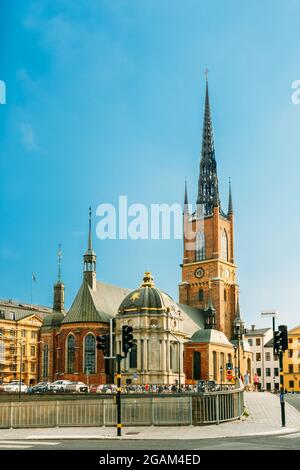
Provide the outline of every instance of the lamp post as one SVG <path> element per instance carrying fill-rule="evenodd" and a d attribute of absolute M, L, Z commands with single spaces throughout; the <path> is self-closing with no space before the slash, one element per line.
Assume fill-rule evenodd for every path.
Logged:
<path fill-rule="evenodd" d="M 221 392 L 222 390 L 223 375 L 223 367 L 221 364 L 220 368 L 220 372 L 221 382 L 220 386 L 221 384 Z"/>
<path fill-rule="evenodd" d="M 273 359 L 275 359 L 274 345 L 275 327 L 275 319 L 278 318 L 277 315 L 278 312 L 274 310 L 275 311 L 267 311 L 261 312 L 261 316 L 264 317 L 272 317 L 272 321 L 273 339 Z M 274 394 L 275 392 L 275 384 L 276 382 L 275 375 L 273 372 L 273 384 Z M 263 373 L 264 375 L 264 370 Z"/>
<path fill-rule="evenodd" d="M 237 367 L 236 363 L 237 353 L 237 346 L 234 346 L 234 367 L 235 375 L 237 375 Z"/>

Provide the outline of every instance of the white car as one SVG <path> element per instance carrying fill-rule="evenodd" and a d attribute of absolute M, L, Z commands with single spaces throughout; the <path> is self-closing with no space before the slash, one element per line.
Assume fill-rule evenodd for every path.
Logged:
<path fill-rule="evenodd" d="M 79 382 L 72 382 L 65 387 L 65 392 L 70 393 L 87 393 L 88 391 L 88 386 L 86 385 L 82 382 L 78 381 Z"/>
<path fill-rule="evenodd" d="M 28 388 L 22 381 L 21 383 L 18 381 L 14 381 L 7 384 L 5 385 L 4 390 L 7 393 L 16 393 L 20 391 L 22 392 L 20 393 L 26 393 L 28 389 Z"/>
<path fill-rule="evenodd" d="M 58 392 L 65 392 L 66 387 L 70 385 L 73 382 L 66 380 L 57 380 L 49 385 L 49 391 Z"/>

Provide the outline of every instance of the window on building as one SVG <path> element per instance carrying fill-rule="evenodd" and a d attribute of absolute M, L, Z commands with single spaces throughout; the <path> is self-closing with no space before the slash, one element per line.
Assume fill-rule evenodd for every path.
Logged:
<path fill-rule="evenodd" d="M 4 310 L 0 310 L 0 319 L 5 319 L 5 311 Z"/>
<path fill-rule="evenodd" d="M 271 353 L 270 352 L 266 352 L 265 355 L 265 357 L 266 361 L 270 361 L 271 359 Z"/>
<path fill-rule="evenodd" d="M 223 229 L 221 235 L 221 258 L 226 261 L 228 261 L 228 237 L 226 232 L 225 229 Z"/>
<path fill-rule="evenodd" d="M 32 329 L 31 334 L 31 339 L 35 339 L 36 337 L 36 331 L 33 331 Z"/>
<path fill-rule="evenodd" d="M 48 344 L 45 344 L 43 350 L 43 376 L 44 378 L 48 377 L 48 372 L 49 354 L 49 349 Z"/>
<path fill-rule="evenodd" d="M 201 353 L 197 351 L 194 351 L 193 356 L 193 380 L 200 380 L 201 378 Z"/>
<path fill-rule="evenodd" d="M 200 231 L 202 232 L 198 232 L 196 236 L 196 242 L 195 246 L 196 250 L 195 249 L 196 255 L 196 261 L 206 260 L 205 259 L 205 237 L 204 232 Z"/>
<path fill-rule="evenodd" d="M 204 301 L 204 293 L 203 289 L 200 289 L 199 292 L 199 301 Z"/>
<path fill-rule="evenodd" d="M 274 368 L 274 376 L 277 377 L 279 376 L 279 368 Z"/>
<path fill-rule="evenodd" d="M 213 351 L 213 380 L 217 381 L 217 355 L 216 351 Z"/>
<path fill-rule="evenodd" d="M 21 334 L 22 338 L 26 338 L 26 330 L 23 329 L 21 332 Z"/>
<path fill-rule="evenodd" d="M 173 360 L 174 348 L 173 343 L 170 343 L 170 354 L 169 352 L 170 356 L 170 369 L 173 370 Z"/>
<path fill-rule="evenodd" d="M 35 356 L 35 346 L 31 346 L 30 350 L 31 352 L 31 356 Z"/>
<path fill-rule="evenodd" d="M 257 362 L 261 361 L 261 353 L 256 353 L 256 360 Z"/>
<path fill-rule="evenodd" d="M 288 367 L 288 373 L 294 373 L 294 371 L 293 364 L 289 364 Z"/>
<path fill-rule="evenodd" d="M 291 344 L 293 342 L 293 338 L 288 338 L 288 343 Z"/>
<path fill-rule="evenodd" d="M 256 338 L 256 346 L 260 346 L 261 345 L 261 341 L 260 338 Z"/>
<path fill-rule="evenodd" d="M 269 383 L 266 383 L 266 389 L 269 391 L 271 391 L 271 383 L 267 382 Z"/>
<path fill-rule="evenodd" d="M 252 339 L 248 339 L 249 346 L 253 346 L 253 340 Z"/>
<path fill-rule="evenodd" d="M 15 337 L 16 333 L 16 331 L 14 330 L 10 330 L 10 336 Z"/>
<path fill-rule="evenodd" d="M 88 334 L 85 338 L 85 363 L 84 372 L 87 373 L 94 374 L 96 371 L 95 363 L 96 359 L 96 349 L 95 338 L 92 334 Z"/>
<path fill-rule="evenodd" d="M 261 368 L 257 368 L 256 371 L 258 376 L 261 377 Z"/>
<path fill-rule="evenodd" d="M 35 364 L 33 363 L 31 363 L 30 370 L 31 368 L 31 373 L 34 373 L 35 371 Z"/>
<path fill-rule="evenodd" d="M 224 300 L 226 303 L 227 299 L 227 292 L 225 288 L 224 290 Z"/>
<path fill-rule="evenodd" d="M 26 372 L 26 363 L 23 362 L 22 365 L 22 372 Z"/>
<path fill-rule="evenodd" d="M 279 383 L 276 382 L 275 385 L 275 390 L 279 390 Z"/>
<path fill-rule="evenodd" d="M 266 368 L 266 376 L 269 377 L 271 376 L 271 369 L 270 368 Z"/>
<path fill-rule="evenodd" d="M 291 380 L 289 382 L 289 388 L 292 388 L 293 390 L 294 386 L 294 382 L 295 381 Z"/>
<path fill-rule="evenodd" d="M 300 356 L 300 350 L 298 350 L 298 359 Z"/>
<path fill-rule="evenodd" d="M 290 349 L 288 351 L 288 358 L 292 358 L 293 356 L 293 351 L 294 350 Z"/>
<path fill-rule="evenodd" d="M 74 372 L 75 364 L 75 339 L 73 335 L 69 335 L 67 341 L 67 373 L 72 373 Z"/>
<path fill-rule="evenodd" d="M 21 346 L 22 350 L 22 355 L 24 356 L 26 353 L 26 346 L 24 345 Z"/>
<path fill-rule="evenodd" d="M 298 366 L 298 373 L 300 373 L 300 363 Z"/>
<path fill-rule="evenodd" d="M 135 369 L 137 368 L 137 347 L 136 343 L 135 343 L 130 352 L 129 361 L 129 367 Z"/>

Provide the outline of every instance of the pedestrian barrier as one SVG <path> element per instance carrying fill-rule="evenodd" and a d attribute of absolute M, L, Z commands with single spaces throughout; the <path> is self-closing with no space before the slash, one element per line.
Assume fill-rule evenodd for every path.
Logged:
<path fill-rule="evenodd" d="M 237 419 L 244 413 L 243 389 L 237 389 L 219 392 L 187 394 L 183 395 L 144 395 L 138 396 L 122 395 L 122 423 L 126 426 L 148 426 L 195 425 L 218 424 L 222 422 Z M 1 403 L 0 410 L 0 428 L 60 427 L 75 426 L 114 426 L 116 422 L 116 410 L 115 397 L 103 395 L 95 399 L 42 401 L 16 402 L 9 402 Z"/>

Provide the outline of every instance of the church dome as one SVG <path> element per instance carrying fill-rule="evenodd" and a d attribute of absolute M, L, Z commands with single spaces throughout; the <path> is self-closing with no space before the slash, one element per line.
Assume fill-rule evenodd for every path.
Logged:
<path fill-rule="evenodd" d="M 54 311 L 54 312 L 44 317 L 42 325 L 41 329 L 42 328 L 47 328 L 56 327 L 60 325 L 65 316 L 63 313 L 58 311 Z"/>
<path fill-rule="evenodd" d="M 181 312 L 173 299 L 167 294 L 156 288 L 152 276 L 150 272 L 146 272 L 144 276 L 143 281 L 140 287 L 134 290 L 127 295 L 120 305 L 118 312 L 119 314 L 144 313 L 151 313 L 151 314 L 167 312 Z"/>
<path fill-rule="evenodd" d="M 225 334 L 220 331 L 213 329 L 198 329 L 193 335 L 190 340 L 190 342 L 195 343 L 211 343 L 223 345 L 232 346 L 231 344 L 225 335 Z"/>

